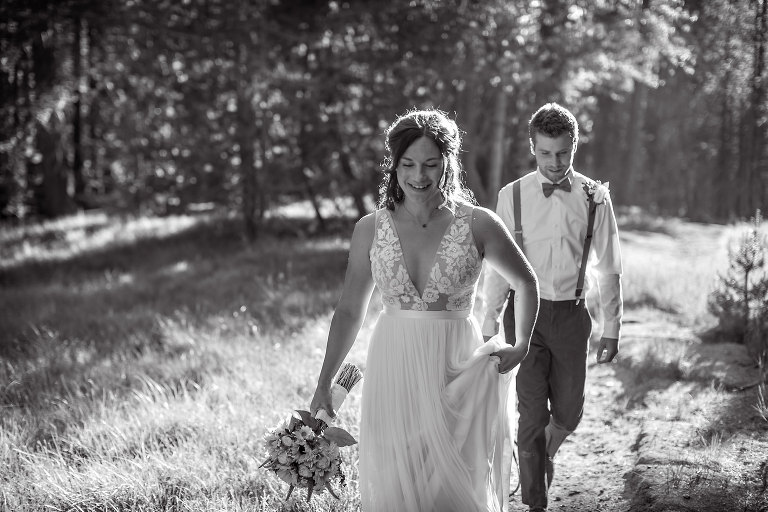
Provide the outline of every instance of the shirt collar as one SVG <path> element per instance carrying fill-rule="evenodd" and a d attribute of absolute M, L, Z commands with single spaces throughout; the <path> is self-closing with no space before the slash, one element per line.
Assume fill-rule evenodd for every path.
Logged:
<path fill-rule="evenodd" d="M 549 183 L 558 184 L 566 180 L 568 180 L 571 185 L 573 185 L 573 181 L 574 171 L 572 165 L 567 171 L 563 179 L 556 183 L 551 181 L 542 174 L 537 166 L 536 175 L 537 181 L 541 184 L 545 183 Z"/>

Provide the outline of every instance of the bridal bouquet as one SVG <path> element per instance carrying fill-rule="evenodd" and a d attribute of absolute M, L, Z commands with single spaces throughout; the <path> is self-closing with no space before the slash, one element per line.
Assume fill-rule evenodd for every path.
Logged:
<path fill-rule="evenodd" d="M 332 420 L 323 410 L 318 411 L 317 418 L 313 417 L 308 411 L 296 410 L 290 418 L 267 432 L 264 442 L 268 457 L 260 466 L 272 471 L 282 480 L 289 484 L 286 500 L 297 486 L 306 488 L 308 503 L 314 493 L 321 493 L 326 489 L 334 498 L 339 499 L 330 484 L 335 481 L 344 486 L 345 480 L 339 448 L 352 445 L 357 442 L 345 429 L 331 426 Z M 331 389 L 334 410 L 338 410 L 348 393 L 362 378 L 362 373 L 355 365 L 344 363 Z"/>

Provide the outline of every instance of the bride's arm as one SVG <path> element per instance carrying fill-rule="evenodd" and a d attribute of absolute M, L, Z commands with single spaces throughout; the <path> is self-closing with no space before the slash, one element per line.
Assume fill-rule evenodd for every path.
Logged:
<path fill-rule="evenodd" d="M 513 356 L 505 363 L 503 356 L 499 371 L 506 372 L 518 364 L 527 353 L 539 306 L 539 291 L 538 282 L 534 270 L 517 245 L 509 231 L 497 214 L 485 208 L 474 208 L 473 234 L 479 250 L 483 256 L 503 278 L 507 280 L 515 291 L 514 305 L 515 311 L 515 346 L 504 348 Z M 514 353 L 511 349 L 517 349 Z"/>
<path fill-rule="evenodd" d="M 352 346 L 363 322 L 373 289 L 369 252 L 373 239 L 375 214 L 370 214 L 357 221 L 351 240 L 349 256 L 342 294 L 332 318 L 323 362 L 314 396 L 310 405 L 310 411 L 313 415 L 320 408 L 325 409 L 331 417 L 335 416 L 331 403 L 330 388 L 334 377 Z"/>

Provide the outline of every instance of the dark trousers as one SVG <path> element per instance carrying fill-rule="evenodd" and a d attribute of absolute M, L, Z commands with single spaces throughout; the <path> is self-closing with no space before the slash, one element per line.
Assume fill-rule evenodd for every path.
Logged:
<path fill-rule="evenodd" d="M 577 305 L 574 301 L 555 301 L 541 300 L 539 312 L 532 337 L 529 353 L 520 365 L 517 376 L 517 391 L 519 418 L 518 443 L 522 500 L 525 505 L 547 507 L 547 490 L 545 474 L 545 462 L 547 455 L 553 456 L 566 436 L 575 430 L 583 415 L 588 347 L 592 324 L 583 300 Z"/>

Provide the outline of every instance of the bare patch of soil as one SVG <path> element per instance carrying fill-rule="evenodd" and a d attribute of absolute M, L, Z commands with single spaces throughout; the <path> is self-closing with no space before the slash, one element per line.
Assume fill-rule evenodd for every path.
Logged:
<path fill-rule="evenodd" d="M 758 371 L 746 355 L 744 347 L 731 344 L 703 344 L 692 331 L 675 323 L 674 317 L 658 312 L 635 311 L 627 315 L 619 358 L 612 365 L 590 365 L 584 419 L 574 434 L 567 439 L 557 456 L 555 478 L 550 494 L 549 511 L 586 512 L 590 511 L 655 512 L 687 511 L 708 512 L 768 512 L 768 423 L 756 410 Z M 510 505 L 510 511 L 526 511 L 518 492 Z"/>

